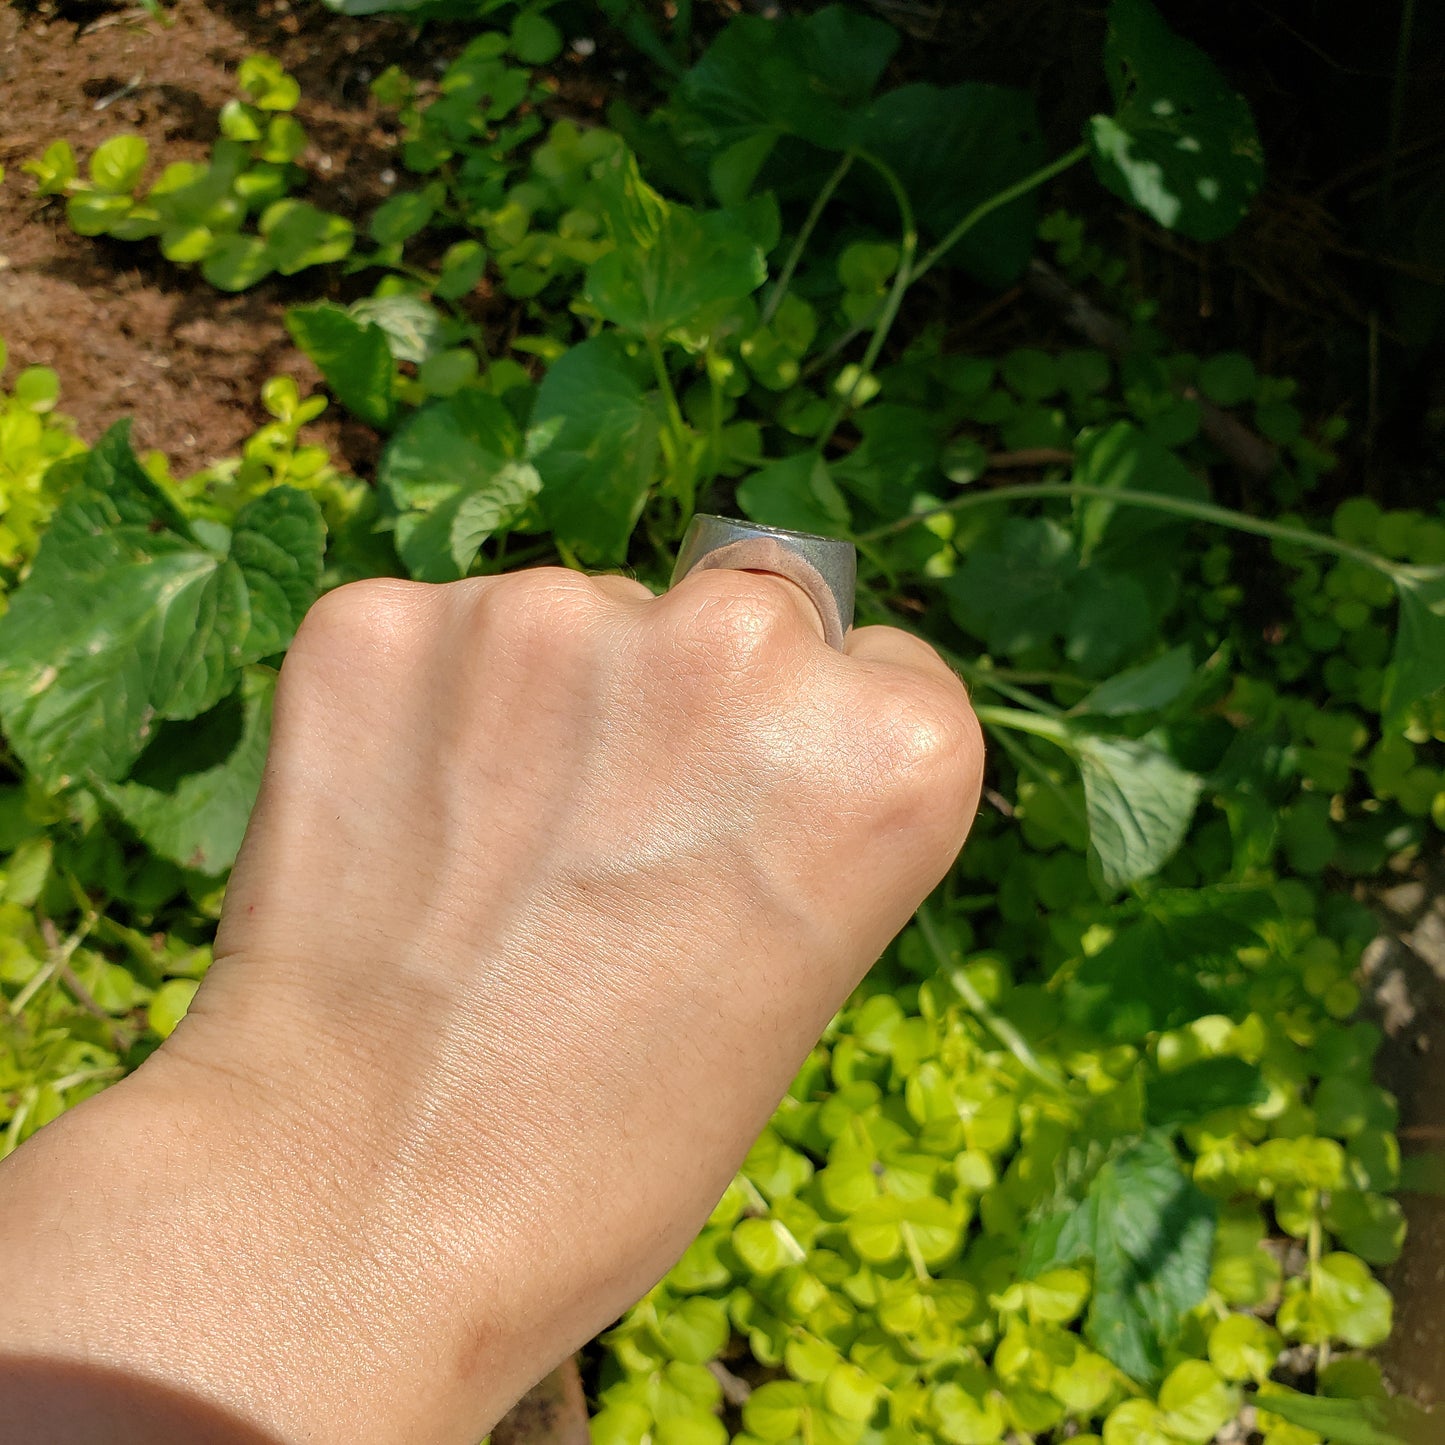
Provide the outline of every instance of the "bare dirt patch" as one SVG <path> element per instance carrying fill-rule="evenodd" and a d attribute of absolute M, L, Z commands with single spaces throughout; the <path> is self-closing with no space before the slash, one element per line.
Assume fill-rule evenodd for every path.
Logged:
<path fill-rule="evenodd" d="M 264 420 L 257 396 L 264 380 L 281 370 L 316 382 L 309 361 L 290 345 L 282 321 L 286 305 L 316 296 L 316 276 L 269 282 L 237 297 L 215 292 L 197 274 L 165 262 L 153 243 L 126 244 L 77 238 L 66 224 L 61 202 L 38 200 L 19 166 L 55 139 L 68 138 L 83 158 L 107 136 L 128 130 L 149 140 L 154 164 L 204 157 L 215 137 L 218 109 L 235 94 L 234 69 L 246 55 L 264 48 L 299 76 L 304 98 L 298 114 L 313 139 L 303 163 L 316 180 L 307 195 L 350 216 L 363 215 L 389 191 L 395 141 L 369 104 L 367 82 L 389 63 L 422 70 L 431 65 L 433 46 L 403 26 L 375 20 L 351 22 L 311 7 L 293 13 L 286 0 L 250 5 L 219 0 L 178 0 L 165 26 L 140 11 L 89 10 L 89 20 L 0 8 L 0 160 L 9 174 L 0 192 L 0 331 L 17 363 L 52 365 L 62 378 L 64 409 L 79 418 L 81 434 L 91 441 L 120 416 L 135 416 L 137 445 L 166 451 L 177 470 L 190 471 L 230 453 Z M 374 449 L 367 430 L 333 413 L 320 423 L 316 439 L 358 466 Z"/>

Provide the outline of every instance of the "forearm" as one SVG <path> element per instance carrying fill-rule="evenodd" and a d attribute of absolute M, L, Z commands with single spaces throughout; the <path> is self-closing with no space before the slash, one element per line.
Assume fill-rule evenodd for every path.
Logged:
<path fill-rule="evenodd" d="M 129 1080 L 47 1127 L 0 1168 L 0 1436 L 5 1445 L 111 1445 L 181 1438 L 227 1445 L 367 1439 L 471 1442 L 510 1401 L 488 1396 L 485 1370 L 451 1388 L 431 1376 L 448 1341 L 446 1318 L 410 1294 L 415 1273 L 405 1257 L 406 1221 L 385 1222 L 366 1195 L 366 1180 L 347 1178 L 350 1151 L 283 1117 L 266 1117 L 248 1091 L 240 1097 L 222 1074 L 206 1078 L 159 1057 Z"/>

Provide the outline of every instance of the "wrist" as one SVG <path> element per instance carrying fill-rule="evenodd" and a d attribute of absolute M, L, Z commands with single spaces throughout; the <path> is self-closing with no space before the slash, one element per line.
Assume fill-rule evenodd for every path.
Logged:
<path fill-rule="evenodd" d="M 135 1384 L 100 1407 L 101 1434 L 73 1438 L 121 1439 L 122 1417 L 156 1392 L 215 1413 L 271 1441 L 351 1441 L 361 1408 L 369 1441 L 437 1440 L 470 1445 L 510 1399 L 458 1398 L 425 1388 L 446 1340 L 446 1322 L 417 1297 L 406 1258 L 408 1229 L 385 1208 L 390 1189 L 373 1178 L 367 1158 L 317 1129 L 315 1118 L 215 1061 L 199 1069 L 185 1053 L 161 1050 L 133 1077 L 41 1130 L 0 1172 L 0 1359 L 43 1363 L 53 1371 L 89 1370 Z M 76 1177 L 94 1180 L 93 1190 L 78 1195 Z"/>

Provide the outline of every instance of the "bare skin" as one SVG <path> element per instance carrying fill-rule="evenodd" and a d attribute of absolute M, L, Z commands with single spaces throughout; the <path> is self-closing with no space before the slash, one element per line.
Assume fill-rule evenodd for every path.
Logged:
<path fill-rule="evenodd" d="M 771 575 L 703 571 L 656 600 L 639 583 L 546 570 L 438 587 L 383 581 L 340 589 L 313 608 L 285 661 L 266 780 L 229 891 L 213 969 L 180 1029 L 135 1076 L 47 1127 L 0 1170 L 0 1440 L 6 1445 L 196 1441 L 472 1445 L 527 1387 L 639 1297 L 683 1252 L 829 1018 L 957 854 L 976 810 L 984 750 L 962 685 L 927 646 L 891 628 L 857 629 L 837 654 L 803 592 Z"/>

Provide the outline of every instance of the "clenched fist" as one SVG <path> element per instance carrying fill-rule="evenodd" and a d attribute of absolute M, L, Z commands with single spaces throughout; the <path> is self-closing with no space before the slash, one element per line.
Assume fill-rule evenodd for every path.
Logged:
<path fill-rule="evenodd" d="M 75 1278 L 27 1289 L 35 1262 L 0 1264 L 0 1351 L 88 1358 L 120 1374 L 131 1368 L 278 1441 L 452 1442 L 471 1445 L 528 1385 L 642 1294 L 688 1245 L 835 1008 L 952 862 L 977 808 L 983 744 L 962 686 L 926 644 L 887 628 L 858 629 L 834 652 L 805 593 L 771 574 L 699 571 L 659 599 L 634 581 L 541 570 L 438 587 L 392 582 L 359 583 L 326 596 L 305 620 L 281 672 L 267 774 L 230 887 L 214 966 L 181 1028 L 134 1078 L 45 1130 L 0 1173 L 0 1257 L 69 1215 L 62 1177 L 72 1151 L 104 1149 L 120 1173 L 113 1199 L 60 1262 Z M 174 1241 L 164 1274 L 107 1300 L 128 1232 L 152 1226 L 159 1207 Z M 126 1180 L 147 1195 L 143 1218 L 133 1217 Z"/>

